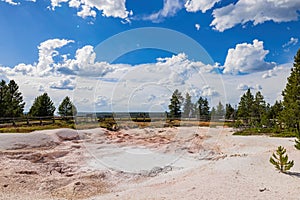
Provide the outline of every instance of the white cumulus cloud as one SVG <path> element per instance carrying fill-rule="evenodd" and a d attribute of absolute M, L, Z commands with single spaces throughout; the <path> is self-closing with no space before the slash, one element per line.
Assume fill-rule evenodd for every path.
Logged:
<path fill-rule="evenodd" d="M 97 77 L 102 76 L 114 70 L 113 66 L 106 62 L 97 62 L 95 61 L 96 57 L 96 53 L 94 51 L 93 47 L 89 45 L 86 45 L 76 51 L 75 59 L 70 59 L 65 61 L 65 62 L 62 66 L 66 67 L 67 68 L 72 72 L 80 76 L 88 76 Z"/>
<path fill-rule="evenodd" d="M 208 10 L 212 8 L 213 8 L 216 3 L 220 2 L 220 0 L 187 0 L 185 4 L 185 7 L 188 12 L 193 12 L 202 11 L 200 12 L 204 13 Z"/>
<path fill-rule="evenodd" d="M 277 72 L 278 72 L 284 68 L 281 66 L 275 66 L 273 69 L 269 70 L 261 76 L 263 77 L 261 78 L 265 79 L 270 78 L 274 76 L 277 76 Z"/>
<path fill-rule="evenodd" d="M 237 44 L 235 48 L 228 49 L 228 53 L 224 64 L 224 69 L 223 73 L 239 74 L 240 73 L 248 73 L 256 71 L 264 71 L 270 69 L 272 69 L 276 64 L 272 62 L 267 62 L 266 63 L 265 58 L 269 51 L 264 49 L 264 46 L 262 41 L 258 41 L 257 39 L 253 40 L 253 44 L 244 43 L 240 44 Z"/>
<path fill-rule="evenodd" d="M 96 11 L 101 11 L 103 16 L 108 17 L 112 17 L 125 19 L 128 18 L 128 17 L 131 12 L 127 11 L 125 3 L 126 3 L 126 0 L 51 0 L 51 7 L 53 11 L 56 7 L 60 7 L 62 3 L 68 3 L 68 7 L 79 9 L 77 13 L 77 15 L 83 18 L 90 17 L 96 17 L 97 14 Z"/>
<path fill-rule="evenodd" d="M 201 96 L 209 98 L 207 97 L 214 97 L 219 95 L 220 94 L 209 85 L 206 85 L 202 87 L 201 92 Z"/>
<path fill-rule="evenodd" d="M 69 78 L 66 78 L 57 82 L 54 82 L 50 83 L 50 88 L 54 89 L 65 90 L 73 90 L 75 88 L 75 84 L 73 80 Z"/>
<path fill-rule="evenodd" d="M 73 40 L 59 39 L 50 39 L 48 40 L 43 42 L 38 46 L 39 52 L 39 58 L 37 66 L 37 70 L 40 75 L 45 75 L 50 72 L 53 68 L 53 64 L 54 62 L 53 57 L 59 55 L 59 53 L 56 49 L 60 48 L 70 43 L 74 42 Z"/>
<path fill-rule="evenodd" d="M 213 10 L 213 15 L 214 19 L 211 24 L 214 29 L 222 32 L 223 31 L 231 28 L 238 24 L 246 24 L 247 22 L 251 22 L 255 25 L 263 23 L 267 21 L 281 22 L 285 22 L 298 20 L 299 13 L 298 12 L 300 9 L 300 0 L 240 0 L 235 4 L 230 4 L 224 7 Z"/>
<path fill-rule="evenodd" d="M 245 91 L 249 89 L 260 90 L 262 89 L 262 86 L 259 84 L 253 85 L 255 86 L 252 85 L 241 83 L 237 86 L 237 90 Z"/>

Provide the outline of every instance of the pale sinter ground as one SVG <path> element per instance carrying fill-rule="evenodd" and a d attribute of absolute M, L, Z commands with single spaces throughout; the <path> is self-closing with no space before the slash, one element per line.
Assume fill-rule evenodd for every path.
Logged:
<path fill-rule="evenodd" d="M 179 128 L 133 129 L 111 132 L 101 128 L 77 131 L 68 129 L 62 129 L 34 132 L 30 134 L 0 134 L 0 199 L 100 199 L 231 199 L 299 199 L 300 183 L 300 153 L 294 147 L 294 138 L 272 138 L 265 136 L 232 136 L 232 129 L 228 128 L 186 127 L 177 127 Z M 290 159 L 296 162 L 289 175 L 277 172 L 269 162 L 269 158 L 279 145 L 285 146 Z"/>

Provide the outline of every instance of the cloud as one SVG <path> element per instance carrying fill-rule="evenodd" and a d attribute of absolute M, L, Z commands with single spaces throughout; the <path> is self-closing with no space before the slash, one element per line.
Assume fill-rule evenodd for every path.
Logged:
<path fill-rule="evenodd" d="M 264 71 L 270 69 L 272 69 L 276 64 L 272 62 L 266 62 L 265 59 L 266 55 L 270 52 L 268 50 L 264 50 L 263 42 L 256 39 L 254 41 L 253 39 L 253 44 L 244 43 L 240 44 L 237 44 L 235 48 L 228 49 L 228 53 L 225 61 L 223 73 L 239 74 L 240 73 L 249 73 L 257 71 Z"/>
<path fill-rule="evenodd" d="M 30 65 L 23 64 L 25 63 L 21 63 L 17 65 L 13 68 L 13 71 L 16 73 L 20 73 L 24 75 L 31 74 L 35 69 L 35 67 L 29 64 Z"/>
<path fill-rule="evenodd" d="M 254 86 L 242 83 L 241 83 L 237 86 L 237 90 L 245 91 L 249 89 L 260 90 L 262 89 L 262 86 L 258 84 L 257 84 Z"/>
<path fill-rule="evenodd" d="M 254 26 L 255 25 L 261 24 L 267 21 L 282 22 L 297 21 L 299 15 L 298 11 L 300 10 L 300 1 L 296 0 L 251 0 L 253 1 L 245 0 L 240 0 L 235 4 L 230 4 L 224 7 L 213 10 L 213 15 L 214 19 L 211 24 L 211 25 L 215 30 L 223 32 L 223 31 L 231 28 L 238 24 L 244 25 L 248 22 L 253 22 Z"/>
<path fill-rule="evenodd" d="M 203 86 L 201 90 L 202 92 L 201 91 L 201 96 L 209 98 L 207 97 L 214 97 L 219 96 L 219 93 L 210 86 L 208 85 L 204 85 L 206 86 Z"/>
<path fill-rule="evenodd" d="M 152 14 L 148 16 L 145 16 L 141 19 L 145 20 L 149 20 L 153 22 L 161 22 L 164 18 L 169 17 L 170 17 L 174 16 L 177 12 L 183 8 L 183 1 L 181 0 L 164 0 L 163 8 L 157 12 Z"/>
<path fill-rule="evenodd" d="M 97 107 L 104 107 L 109 105 L 109 99 L 107 97 L 103 96 L 97 96 L 97 97 L 94 103 L 95 103 Z"/>
<path fill-rule="evenodd" d="M 45 89 L 43 85 L 40 85 L 38 89 L 39 92 L 45 92 Z"/>
<path fill-rule="evenodd" d="M 81 48 L 77 49 L 74 60 L 67 57 L 70 55 L 61 55 L 62 60 L 58 61 L 56 59 L 60 54 L 59 49 L 65 46 L 70 43 L 74 42 L 73 40 L 59 39 L 51 39 L 41 43 L 38 47 L 39 51 L 39 55 L 38 62 L 33 64 L 27 64 L 21 63 L 12 68 L 4 67 L 0 67 L 0 71 L 8 75 L 13 76 L 19 74 L 30 76 L 42 77 L 57 76 L 63 76 L 74 75 L 81 76 L 98 77 L 102 77 L 108 73 L 117 70 L 130 67 L 129 65 L 118 64 L 112 65 L 106 62 L 96 62 L 96 54 L 92 46 L 88 45 Z"/>
<path fill-rule="evenodd" d="M 237 90 L 245 91 L 249 89 L 250 88 L 252 87 L 247 85 L 248 84 L 241 83 L 237 86 Z"/>
<path fill-rule="evenodd" d="M 299 40 L 298 38 L 291 37 L 289 41 L 281 46 L 284 48 L 287 48 L 291 46 L 296 46 L 294 45 L 298 44 Z M 287 51 L 289 50 L 288 48 Z"/>
<path fill-rule="evenodd" d="M 59 39 L 50 39 L 48 40 L 43 42 L 38 46 L 39 54 L 39 58 L 38 63 L 36 67 L 37 68 L 37 72 L 41 75 L 45 75 L 54 68 L 53 67 L 54 62 L 53 57 L 59 55 L 59 53 L 56 49 L 60 48 L 70 43 L 71 43 L 75 42 L 73 40 Z"/>
<path fill-rule="evenodd" d="M 296 45 L 298 42 L 298 38 L 291 37 L 289 41 L 290 42 L 288 42 L 282 46 L 285 47 L 291 45 Z"/>
<path fill-rule="evenodd" d="M 73 80 L 69 79 L 64 79 L 62 80 L 58 81 L 60 82 L 54 82 L 50 83 L 50 88 L 54 89 L 65 90 L 74 90 L 75 86 L 75 82 L 74 84 Z"/>
<path fill-rule="evenodd" d="M 217 66 L 208 65 L 204 64 L 201 62 L 197 62 L 189 60 L 187 55 L 183 53 L 179 53 L 179 54 L 171 56 L 173 57 L 162 58 L 158 58 L 156 63 L 157 67 L 170 68 L 171 72 L 169 72 L 169 76 L 168 77 L 161 80 L 160 83 L 176 85 L 184 85 L 186 81 L 194 75 L 204 73 L 211 73 Z"/>
<path fill-rule="evenodd" d="M 102 12 L 102 16 L 109 17 L 119 18 L 123 19 L 127 19 L 130 14 L 132 14 L 132 12 L 127 11 L 125 3 L 126 3 L 126 0 L 74 0 L 51 0 L 51 9 L 54 11 L 56 7 L 60 7 L 62 3 L 68 3 L 68 7 L 79 9 L 77 13 L 78 16 L 83 18 L 90 17 L 96 17 L 97 13 L 96 11 L 100 11 Z"/>
<path fill-rule="evenodd" d="M 204 13 L 208 10 L 212 8 L 213 8 L 216 3 L 220 2 L 220 0 L 187 0 L 184 6 L 188 12 L 193 12 L 202 11 L 200 12 Z"/>
<path fill-rule="evenodd" d="M 2 71 L 2 67 L 0 65 L 0 81 L 4 80 L 4 81 L 8 82 L 9 80 L 4 71 Z"/>
<path fill-rule="evenodd" d="M 77 108 L 82 111 L 94 111 L 95 107 L 102 111 L 108 111 L 149 110 L 167 110 L 170 97 L 176 88 L 184 93 L 189 92 L 195 101 L 201 96 L 209 98 L 211 106 L 215 106 L 219 101 L 237 103 L 240 94 L 236 89 L 243 91 L 249 88 L 262 91 L 265 97 L 271 101 L 276 98 L 286 83 L 286 78 L 290 72 L 291 65 L 274 67 L 264 71 L 253 64 L 267 63 L 263 60 L 269 51 L 264 50 L 262 41 L 254 40 L 251 44 L 244 43 L 236 45 L 227 56 L 227 64 L 221 67 L 229 71 L 224 74 L 215 73 L 216 69 L 220 69 L 219 63 L 208 65 L 198 61 L 190 60 L 186 54 L 182 53 L 164 58 L 158 58 L 155 63 L 147 63 L 135 65 L 123 64 L 112 64 L 104 62 L 97 62 L 93 46 L 87 45 L 79 48 L 74 55 L 61 55 L 61 48 L 72 42 L 51 39 L 47 42 L 42 42 L 39 46 L 39 62 L 31 64 L 21 63 L 13 68 L 0 67 L 0 75 L 17 81 L 28 105 L 25 110 L 29 110 L 30 103 L 40 92 L 48 92 L 52 99 L 58 105 L 63 95 L 74 96 Z M 45 73 L 38 73 L 37 67 L 41 60 L 48 66 Z M 252 72 L 241 76 L 235 76 L 232 72 L 243 73 Z"/>
<path fill-rule="evenodd" d="M 199 31 L 200 29 L 200 24 L 195 24 L 195 28 Z"/>
<path fill-rule="evenodd" d="M 12 0 L 2 0 L 0 1 L 5 2 L 9 4 L 14 6 L 19 5 L 21 4 L 19 2 L 15 2 Z"/>
<path fill-rule="evenodd" d="M 65 68 L 69 69 L 68 73 L 73 73 L 80 76 L 86 76 L 99 77 L 103 76 L 109 72 L 111 72 L 116 68 L 118 68 L 118 65 L 110 65 L 109 63 L 105 62 L 97 62 L 95 61 L 96 57 L 96 53 L 94 51 L 93 47 L 89 45 L 86 45 L 76 51 L 75 59 L 70 59 L 65 61 L 61 67 L 65 67 Z"/>
<path fill-rule="evenodd" d="M 273 69 L 269 70 L 261 76 L 263 77 L 261 78 L 265 79 L 270 78 L 274 76 L 277 76 L 277 72 L 283 69 L 284 68 L 280 66 L 279 68 L 279 66 L 275 66 Z"/>

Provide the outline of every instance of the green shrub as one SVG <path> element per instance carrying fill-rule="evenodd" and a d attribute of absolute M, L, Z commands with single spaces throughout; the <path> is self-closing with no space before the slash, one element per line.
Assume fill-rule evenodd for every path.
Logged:
<path fill-rule="evenodd" d="M 270 158 L 270 163 L 274 165 L 276 169 L 283 173 L 284 173 L 292 168 L 294 164 L 294 161 L 288 161 L 288 157 L 287 153 L 285 156 L 286 150 L 284 147 L 280 146 L 279 146 L 276 151 L 276 155 L 274 152 Z"/>

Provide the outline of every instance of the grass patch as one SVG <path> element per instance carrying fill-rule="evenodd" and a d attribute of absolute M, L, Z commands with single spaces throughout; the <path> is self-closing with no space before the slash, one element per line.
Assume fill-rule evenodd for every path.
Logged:
<path fill-rule="evenodd" d="M 235 132 L 233 135 L 243 136 L 260 135 L 265 135 L 273 137 L 295 137 L 298 135 L 294 132 L 288 131 L 275 129 L 271 128 L 249 128 L 241 130 Z"/>
<path fill-rule="evenodd" d="M 241 136 L 245 136 L 258 135 L 264 135 L 267 133 L 264 133 L 254 128 L 250 128 L 248 129 L 240 130 L 235 132 L 233 135 Z"/>
<path fill-rule="evenodd" d="M 74 129 L 75 127 L 74 123 L 70 122 L 60 121 L 56 121 L 56 122 L 52 124 L 38 125 L 29 125 L 17 126 L 13 126 L 1 127 L 0 129 L 0 133 L 28 133 L 33 131 L 44 130 L 62 128 L 70 128 Z"/>
<path fill-rule="evenodd" d="M 275 137 L 297 137 L 297 134 L 294 132 L 290 132 L 284 131 L 279 133 L 274 133 L 270 136 Z"/>

